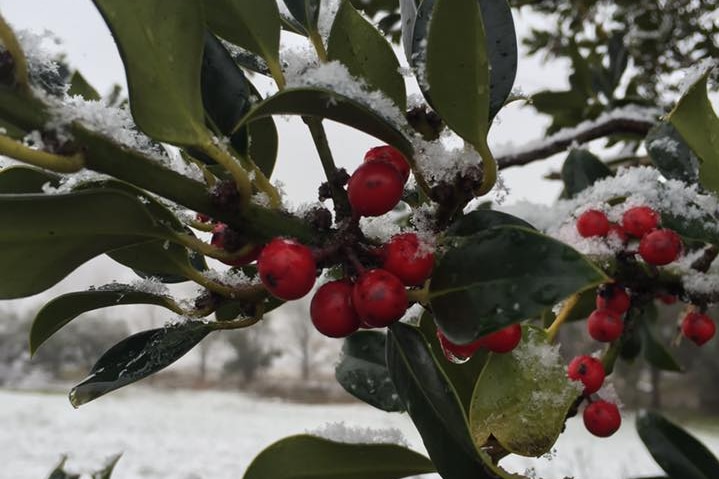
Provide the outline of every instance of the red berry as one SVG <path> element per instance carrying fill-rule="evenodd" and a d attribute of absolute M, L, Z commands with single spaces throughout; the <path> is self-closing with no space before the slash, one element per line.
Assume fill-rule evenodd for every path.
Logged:
<path fill-rule="evenodd" d="M 385 327 L 399 320 L 404 314 L 408 306 L 408 300 L 405 288 L 401 281 L 394 275 L 382 269 L 373 269 L 365 272 L 360 275 L 353 289 L 352 298 L 353 305 L 359 316 L 364 322 L 374 327 Z"/>
<path fill-rule="evenodd" d="M 609 222 L 606 216 L 603 212 L 592 209 L 586 211 L 579 216 L 576 223 L 577 230 L 582 237 L 601 237 L 606 236 L 609 230 Z"/>
<path fill-rule="evenodd" d="M 661 229 L 650 232 L 641 239 L 639 246 L 639 254 L 647 263 L 655 265 L 665 265 L 674 261 L 679 257 L 682 247 L 682 241 L 679 235 L 674 231 L 667 229 Z"/>
<path fill-rule="evenodd" d="M 213 228 L 212 233 L 211 244 L 220 249 L 232 252 L 236 251 L 248 245 L 240 236 L 223 223 L 217 223 Z M 262 245 L 256 245 L 246 253 L 232 260 L 226 260 L 220 259 L 221 262 L 233 266 L 244 266 L 256 260 L 262 250 Z"/>
<path fill-rule="evenodd" d="M 439 330 L 437 330 L 437 335 L 440 345 L 445 356 L 450 361 L 456 363 L 460 363 L 465 361 L 470 358 L 476 351 L 482 347 L 481 339 L 465 345 L 458 345 L 453 343 Z"/>
<path fill-rule="evenodd" d="M 261 281 L 272 295 L 283 300 L 292 300 L 301 298 L 311 290 L 314 284 L 316 276 L 316 265 L 311 249 L 291 239 L 275 238 L 264 247 L 258 258 L 258 270 Z"/>
<path fill-rule="evenodd" d="M 583 419 L 585 426 L 589 432 L 598 437 L 608 437 L 615 433 L 619 428 L 621 424 L 621 417 L 618 408 L 615 404 L 602 400 L 597 400 L 588 405 L 585 409 L 583 415 Z"/>
<path fill-rule="evenodd" d="M 589 335 L 595 340 L 603 342 L 610 342 L 619 338 L 622 334 L 624 325 L 620 315 L 612 310 L 606 309 L 599 309 L 592 312 L 589 317 L 587 323 Z"/>
<path fill-rule="evenodd" d="M 431 274 L 434 264 L 434 254 L 430 251 L 422 250 L 422 245 L 416 234 L 412 233 L 405 233 L 393 237 L 385 246 L 385 255 L 383 268 L 398 277 L 405 285 L 412 286 L 422 285 Z"/>
<path fill-rule="evenodd" d="M 635 237 L 640 238 L 656 228 L 659 222 L 659 214 L 651 208 L 646 206 L 640 206 L 628 209 L 622 216 L 622 227 L 626 233 Z"/>
<path fill-rule="evenodd" d="M 672 294 L 664 293 L 666 294 L 662 294 L 658 295 L 658 299 L 664 304 L 669 305 L 675 304 L 678 300 L 677 296 Z"/>
<path fill-rule="evenodd" d="M 631 302 L 630 296 L 623 287 L 616 284 L 610 283 L 611 284 L 606 284 L 599 288 L 596 300 L 596 305 L 597 309 L 609 309 L 621 315 L 625 313 L 629 309 Z"/>
<path fill-rule="evenodd" d="M 605 371 L 601 361 L 593 357 L 586 355 L 582 355 L 574 358 L 569 364 L 567 372 L 569 378 L 576 381 L 578 380 L 582 382 L 584 386 L 583 394 L 588 395 L 593 394 L 601 388 L 605 378 Z"/>
<path fill-rule="evenodd" d="M 312 322 L 317 330 L 324 335 L 335 338 L 346 337 L 359 329 L 360 321 L 353 307 L 351 298 L 353 287 L 351 283 L 345 280 L 339 280 L 326 283 L 317 290 L 312 299 L 310 306 L 310 314 Z"/>
<path fill-rule="evenodd" d="M 401 199 L 403 191 L 403 182 L 399 172 L 388 163 L 378 161 L 361 164 L 349 179 L 347 189 L 349 202 L 354 212 L 362 216 L 378 216 L 386 213 L 393 209 Z"/>
<path fill-rule="evenodd" d="M 371 148 L 364 156 L 364 162 L 383 161 L 389 163 L 398 171 L 404 183 L 406 183 L 409 177 L 410 171 L 410 166 L 404 155 L 400 151 L 393 147 L 388 145 Z"/>
<path fill-rule="evenodd" d="M 209 216 L 202 213 L 197 213 L 196 216 L 196 220 L 201 223 L 206 223 L 211 221 L 211 219 Z"/>
<path fill-rule="evenodd" d="M 482 337 L 477 340 L 483 348 L 484 347 L 495 353 L 506 353 L 515 349 L 521 340 L 522 336 L 522 330 L 520 324 L 513 324 L 490 334 Z"/>
<path fill-rule="evenodd" d="M 716 331 L 716 326 L 713 320 L 708 316 L 704 314 L 696 312 L 689 312 L 683 319 L 681 325 L 682 334 L 699 346 L 703 345 L 713 337 Z"/>

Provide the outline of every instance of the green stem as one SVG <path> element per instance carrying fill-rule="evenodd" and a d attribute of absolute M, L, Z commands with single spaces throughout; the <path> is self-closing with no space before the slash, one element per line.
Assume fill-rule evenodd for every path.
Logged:
<path fill-rule="evenodd" d="M 574 294 L 567 299 L 563 305 L 559 313 L 551 325 L 546 330 L 548 340 L 550 343 L 554 341 L 561 327 L 566 321 L 579 300 L 580 294 Z"/>
<path fill-rule="evenodd" d="M 411 302 L 416 302 L 424 306 L 429 304 L 429 287 L 431 281 L 427 280 L 421 289 L 416 289 L 407 291 L 408 300 Z"/>
<path fill-rule="evenodd" d="M 231 299 L 236 299 L 257 300 L 261 298 L 265 291 L 264 285 L 258 284 L 253 284 L 236 287 L 231 287 L 213 280 L 209 278 L 194 268 L 188 266 L 183 269 L 183 273 L 187 278 L 204 287 L 212 292 Z"/>
<path fill-rule="evenodd" d="M 282 71 L 281 66 L 278 61 L 272 60 L 267 62 L 268 68 L 272 77 L 275 81 L 279 90 L 283 90 L 286 85 L 286 80 Z"/>
<path fill-rule="evenodd" d="M 309 39 L 313 46 L 319 58 L 320 62 L 325 63 L 328 59 L 326 50 L 321 36 L 317 30 L 309 31 Z"/>
<path fill-rule="evenodd" d="M 0 14 L 0 39 L 13 59 L 14 65 L 14 74 L 17 85 L 26 93 L 30 93 L 29 76 L 27 61 L 21 46 L 18 41 L 12 29 Z"/>
<path fill-rule="evenodd" d="M 218 321 L 209 324 L 213 330 L 230 330 L 241 329 L 249 327 L 259 322 L 263 318 L 260 316 L 251 318 L 228 321 Z"/>
<path fill-rule="evenodd" d="M 351 212 L 346 190 L 336 184 L 337 170 L 322 122 L 322 120 L 314 117 L 303 117 L 304 123 L 308 126 L 330 188 L 332 199 L 335 205 L 335 210 L 340 214 L 337 216 L 346 216 Z"/>
<path fill-rule="evenodd" d="M 238 193 L 240 197 L 240 203 L 243 207 L 248 204 L 252 193 L 252 185 L 247 172 L 240 164 L 237 159 L 228 153 L 225 149 L 221 147 L 214 141 L 210 140 L 201 145 L 202 151 L 226 169 L 232 176 L 236 184 Z"/>
<path fill-rule="evenodd" d="M 176 232 L 171 240 L 204 255 L 224 262 L 234 260 L 246 255 L 253 249 L 255 248 L 255 245 L 248 245 L 234 252 L 229 252 L 223 249 L 218 248 L 211 244 L 207 243 L 200 239 L 190 234 L 180 233 Z"/>
<path fill-rule="evenodd" d="M 0 154 L 6 156 L 10 157 L 31 165 L 61 173 L 73 173 L 82 169 L 85 164 L 85 160 L 81 154 L 76 154 L 72 156 L 66 156 L 58 155 L 30 148 L 4 135 L 0 135 Z"/>
<path fill-rule="evenodd" d="M 496 183 L 497 179 L 497 164 L 492 153 L 487 144 L 486 139 L 476 146 L 478 152 L 482 158 L 483 176 L 482 183 L 476 193 L 477 196 L 483 196 L 490 192 Z"/>

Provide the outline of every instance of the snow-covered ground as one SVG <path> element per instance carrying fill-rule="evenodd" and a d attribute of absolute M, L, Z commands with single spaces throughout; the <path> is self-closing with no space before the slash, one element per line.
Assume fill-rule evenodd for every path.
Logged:
<path fill-rule="evenodd" d="M 101 465 L 105 459 L 118 453 L 123 452 L 114 479 L 238 479 L 254 456 L 272 442 L 285 436 L 317 429 L 328 423 L 341 421 L 354 426 L 400 429 L 414 449 L 422 450 L 420 439 L 406 415 L 388 414 L 360 404 L 344 405 L 299 405 L 273 400 L 252 398 L 238 393 L 219 392 L 160 391 L 135 386 L 108 396 L 74 411 L 63 395 L 0 391 L 0 476 L 16 479 L 44 479 L 62 454 L 69 454 L 68 467 L 80 471 L 88 471 Z M 556 479 L 572 475 L 578 479 L 620 479 L 657 474 L 660 470 L 644 449 L 635 432 L 632 417 L 625 417 L 624 425 L 614 437 L 602 440 L 590 436 L 577 419 L 570 420 L 551 457 L 532 459 L 514 457 L 504 462 L 505 467 L 521 472 L 533 467 L 539 478 Z M 695 432 L 715 453 L 719 453 L 719 433 Z"/>

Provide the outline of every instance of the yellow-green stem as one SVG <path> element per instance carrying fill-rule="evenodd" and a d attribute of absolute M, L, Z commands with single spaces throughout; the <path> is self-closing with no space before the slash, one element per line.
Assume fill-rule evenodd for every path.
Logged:
<path fill-rule="evenodd" d="M 230 330 L 246 328 L 252 326 L 261 320 L 263 318 L 260 316 L 251 318 L 229 321 L 222 321 L 214 322 L 210 324 L 213 330 Z"/>
<path fill-rule="evenodd" d="M 485 140 L 480 143 L 477 147 L 478 152 L 482 158 L 483 174 L 482 183 L 477 192 L 476 191 L 477 196 L 483 196 L 491 191 L 497 180 L 497 165 L 492 153 Z"/>
<path fill-rule="evenodd" d="M 279 62 L 272 60 L 267 62 L 268 68 L 272 77 L 276 83 L 279 90 L 283 90 L 286 85 L 286 81 Z"/>
<path fill-rule="evenodd" d="M 27 61 L 21 46 L 18 41 L 13 31 L 3 17 L 0 14 L 0 39 L 13 59 L 14 67 L 14 74 L 17 85 L 23 90 L 28 93 L 30 92 L 29 75 Z"/>
<path fill-rule="evenodd" d="M 327 56 L 327 52 L 324 45 L 323 40 L 321 36 L 318 31 L 314 30 L 309 33 L 309 38 L 314 47 L 320 62 L 324 63 L 328 60 Z"/>
<path fill-rule="evenodd" d="M 238 299 L 257 300 L 265 290 L 264 286 L 258 284 L 246 285 L 239 287 L 232 287 L 215 281 L 209 278 L 199 271 L 189 266 L 183 269 L 185 276 L 191 280 L 212 292 L 231 299 Z"/>
<path fill-rule="evenodd" d="M 411 302 L 416 302 L 424 306 L 429 303 L 429 290 L 430 280 L 427 280 L 421 289 L 410 290 L 407 292 L 408 300 Z"/>
<path fill-rule="evenodd" d="M 252 162 L 252 169 L 254 177 L 254 184 L 259 191 L 267 194 L 269 201 L 270 208 L 279 208 L 282 203 L 281 197 L 277 189 L 274 185 L 271 184 L 269 180 L 254 162 Z"/>
<path fill-rule="evenodd" d="M 228 252 L 204 241 L 192 235 L 183 233 L 175 233 L 173 240 L 178 243 L 188 248 L 207 256 L 223 261 L 231 261 L 248 254 L 256 246 L 252 245 L 248 245 L 234 252 Z"/>
<path fill-rule="evenodd" d="M 561 327 L 566 321 L 579 300 L 579 294 L 574 294 L 565 301 L 559 313 L 553 322 L 546 331 L 549 342 L 553 342 L 555 339 Z"/>
<path fill-rule="evenodd" d="M 217 145 L 214 141 L 210 140 L 202 145 L 203 152 L 208 155 L 225 168 L 231 175 L 235 181 L 240 198 L 240 203 L 244 206 L 249 202 L 252 192 L 252 186 L 247 172 L 240 164 L 237 159 L 232 156 L 223 148 Z"/>
<path fill-rule="evenodd" d="M 23 162 L 31 165 L 61 173 L 72 173 L 81 170 L 84 166 L 85 162 L 84 157 L 80 154 L 76 154 L 72 156 L 66 156 L 58 155 L 30 148 L 7 136 L 0 135 L 0 154 Z"/>

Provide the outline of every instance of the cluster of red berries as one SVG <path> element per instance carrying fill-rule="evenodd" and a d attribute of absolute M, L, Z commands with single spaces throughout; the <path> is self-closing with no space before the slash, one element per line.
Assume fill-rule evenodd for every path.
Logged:
<path fill-rule="evenodd" d="M 567 374 L 571 380 L 580 381 L 584 385 L 583 395 L 589 403 L 583 413 L 583 419 L 585 426 L 589 432 L 599 437 L 608 437 L 615 433 L 621 425 L 621 417 L 617 404 L 601 399 L 592 399 L 592 394 L 596 393 L 603 385 L 606 374 L 602 362 L 594 357 L 586 355 L 582 355 L 574 358 L 568 365 Z"/>
<path fill-rule="evenodd" d="M 513 324 L 497 331 L 479 338 L 471 343 L 461 345 L 453 343 L 438 329 L 437 336 L 444 355 L 450 362 L 457 363 L 462 363 L 468 360 L 479 350 L 483 348 L 495 353 L 505 353 L 510 352 L 516 348 L 520 342 L 522 337 L 522 330 L 520 324 Z"/>
<path fill-rule="evenodd" d="M 393 236 L 379 251 L 381 266 L 366 270 L 357 266 L 357 278 L 348 277 L 324 284 L 315 292 L 310 307 L 311 320 L 318 331 L 330 337 L 345 337 L 360 328 L 385 327 L 400 319 L 408 308 L 409 301 L 406 288 L 422 285 L 431 275 L 434 265 L 434 255 L 413 232 Z M 243 247 L 248 249 L 247 253 L 224 263 L 234 266 L 244 266 L 256 260 L 260 279 L 271 295 L 284 300 L 299 299 L 311 291 L 315 283 L 318 269 L 315 250 L 290 238 L 275 238 L 263 247 L 249 247 L 226 225 L 219 223 L 213 228 L 212 245 L 230 251 L 236 251 Z M 393 209 L 400 200 L 410 172 L 409 164 L 402 154 L 390 145 L 369 149 L 362 164 L 349 179 L 347 187 L 348 198 L 355 217 L 382 215 Z"/>
<path fill-rule="evenodd" d="M 622 216 L 621 225 L 610 223 L 605 213 L 595 209 L 587 210 L 578 217 L 576 224 L 577 230 L 582 237 L 613 237 L 619 239 L 623 244 L 627 244 L 631 238 L 639 239 L 638 253 L 645 262 L 654 265 L 666 265 L 676 260 L 680 255 L 682 248 L 682 242 L 680 236 L 672 230 L 659 228 L 660 216 L 656 211 L 647 206 L 639 206 L 628 209 Z"/>

